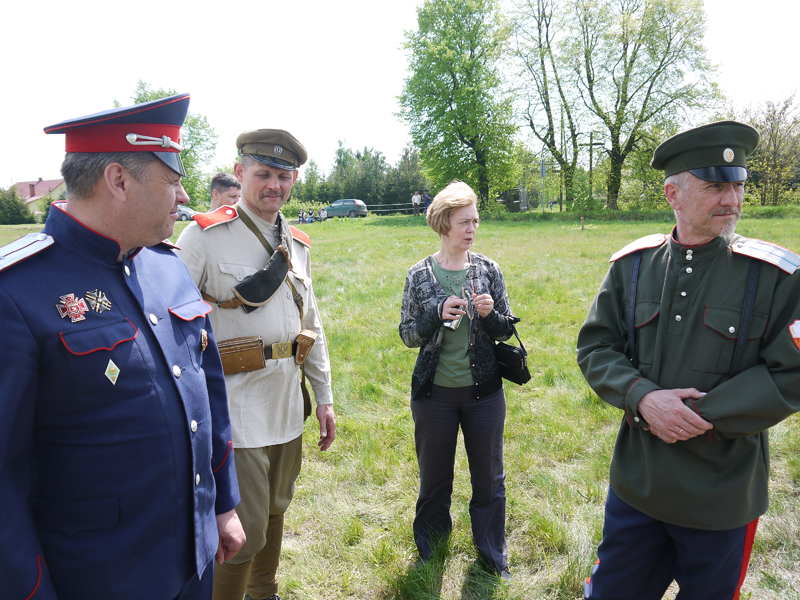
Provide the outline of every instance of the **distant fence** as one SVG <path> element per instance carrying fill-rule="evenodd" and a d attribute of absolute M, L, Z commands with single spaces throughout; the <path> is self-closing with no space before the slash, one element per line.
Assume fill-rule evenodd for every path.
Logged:
<path fill-rule="evenodd" d="M 398 203 L 394 204 L 381 204 L 365 205 L 370 212 L 377 213 L 399 213 L 404 214 L 408 212 L 413 214 L 413 203 Z M 420 204 L 420 210 L 424 210 L 424 206 Z"/>

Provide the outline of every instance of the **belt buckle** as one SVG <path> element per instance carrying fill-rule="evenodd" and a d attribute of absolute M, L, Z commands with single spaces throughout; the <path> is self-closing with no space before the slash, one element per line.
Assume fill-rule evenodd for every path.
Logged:
<path fill-rule="evenodd" d="M 272 359 L 279 359 L 288 358 L 292 356 L 292 343 L 287 341 L 288 342 L 272 343 Z"/>

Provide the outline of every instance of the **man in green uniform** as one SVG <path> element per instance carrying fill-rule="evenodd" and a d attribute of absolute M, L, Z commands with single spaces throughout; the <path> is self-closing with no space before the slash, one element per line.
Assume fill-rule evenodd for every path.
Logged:
<path fill-rule="evenodd" d="M 644 237 L 616 253 L 577 339 L 578 362 L 589 384 L 603 400 L 625 411 L 611 461 L 610 486 L 599 558 L 585 587 L 586 599 L 660 599 L 673 579 L 680 584 L 680 599 L 736 599 L 745 576 L 758 517 L 768 509 L 768 429 L 800 409 L 800 275 L 795 274 L 800 257 L 787 249 L 732 233 L 742 209 L 747 157 L 758 144 L 759 132 L 744 124 L 726 120 L 685 131 L 663 142 L 655 151 L 651 166 L 666 173 L 665 194 L 676 215 L 676 225 L 669 237 L 661 234 Z"/>

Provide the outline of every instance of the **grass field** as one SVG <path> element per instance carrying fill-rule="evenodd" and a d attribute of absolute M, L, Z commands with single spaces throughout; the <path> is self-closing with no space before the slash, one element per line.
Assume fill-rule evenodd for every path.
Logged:
<path fill-rule="evenodd" d="M 459 448 L 452 508 L 454 531 L 448 549 L 431 563 L 417 569 L 411 529 L 418 482 L 409 399 L 410 378 L 417 352 L 404 346 L 396 333 L 404 280 L 408 267 L 438 248 L 438 238 L 418 217 L 370 217 L 358 220 L 336 220 L 302 226 L 311 235 L 314 284 L 329 341 L 338 425 L 336 442 L 326 454 L 316 451 L 317 423 L 307 421 L 304 464 L 294 501 L 287 514 L 280 591 L 285 600 L 569 599 L 582 597 L 582 582 L 590 570 L 601 535 L 603 505 L 608 484 L 608 464 L 621 412 L 601 402 L 585 383 L 575 363 L 575 339 L 594 294 L 608 267 L 608 256 L 635 238 L 654 232 L 669 232 L 669 223 L 589 221 L 584 231 L 576 221 L 482 223 L 474 249 L 498 261 L 504 272 L 514 313 L 523 319 L 518 329 L 528 351 L 533 379 L 523 388 L 506 383 L 508 407 L 505 441 L 509 557 L 515 580 L 509 586 L 481 573 L 471 542 L 468 511 L 469 479 L 465 453 Z M 772 430 L 771 510 L 762 518 L 743 598 L 800 599 L 800 426 L 795 416 Z M 795 219 L 742 220 L 737 231 L 800 251 Z M 0 244 L 38 227 L 27 229 L 0 228 Z"/>

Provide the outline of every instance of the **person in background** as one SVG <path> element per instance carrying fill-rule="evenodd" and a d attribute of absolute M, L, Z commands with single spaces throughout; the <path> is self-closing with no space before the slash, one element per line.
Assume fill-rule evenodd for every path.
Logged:
<path fill-rule="evenodd" d="M 437 544 L 446 542 L 452 528 L 450 512 L 456 446 L 460 427 L 462 431 L 470 469 L 472 496 L 469 509 L 474 543 L 486 569 L 510 580 L 505 532 L 505 475 L 503 463 L 503 442 L 506 402 L 494 350 L 495 342 L 509 338 L 518 319 L 513 316 L 500 267 L 491 259 L 471 251 L 479 222 L 476 194 L 467 184 L 455 180 L 435 197 L 426 215 L 428 224 L 440 237 L 440 250 L 411 267 L 406 278 L 401 308 L 400 337 L 408 347 L 420 349 L 412 377 L 411 406 L 415 427 L 415 445 L 420 473 L 420 488 L 413 528 L 415 540 L 422 562 L 430 559 Z"/>
<path fill-rule="evenodd" d="M 228 206 L 235 205 L 239 200 L 241 196 L 241 184 L 231 174 L 223 172 L 218 172 L 212 179 L 210 184 L 211 198 L 209 212 L 213 212 L 223 206 Z"/>
<path fill-rule="evenodd" d="M 423 194 L 424 210 L 426 214 L 429 207 L 432 201 L 432 198 L 430 194 L 427 189 L 425 189 Z"/>
<path fill-rule="evenodd" d="M 65 134 L 67 153 L 61 168 L 67 189 L 66 202 L 53 202 L 43 231 L 25 236 L 0 250 L 0 308 L 3 314 L 0 354 L 0 593 L 1 599 L 84 600 L 91 598 L 140 599 L 210 599 L 215 564 L 233 558 L 245 539 L 234 508 L 239 501 L 222 367 L 205 302 L 170 244 L 161 242 L 173 233 L 178 207 L 190 201 L 180 181 L 185 174 L 177 141 L 191 99 L 186 93 L 134 106 L 109 110 L 44 128 L 47 134 Z"/>
<path fill-rule="evenodd" d="M 419 216 L 420 212 L 420 207 L 422 198 L 416 190 L 413 196 L 412 195 L 413 216 Z"/>
<path fill-rule="evenodd" d="M 738 598 L 746 574 L 759 516 L 767 510 L 769 470 L 768 429 L 800 409 L 800 256 L 782 247 L 734 234 L 743 203 L 747 156 L 758 146 L 759 134 L 752 126 L 724 120 L 688 130 L 669 138 L 656 148 L 650 166 L 665 173 L 664 193 L 677 218 L 670 235 L 654 234 L 631 243 L 611 257 L 612 264 L 592 304 L 577 340 L 577 361 L 588 383 L 604 401 L 624 411 L 611 460 L 610 479 L 599 559 L 584 587 L 586 599 L 660 599 L 674 579 L 680 585 L 679 599 L 718 600 Z"/>

